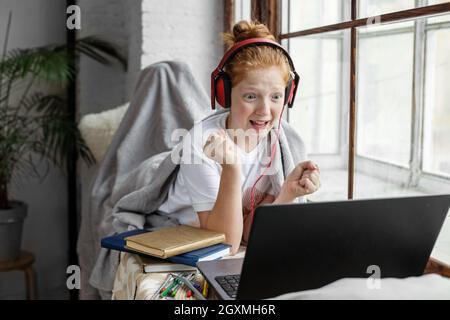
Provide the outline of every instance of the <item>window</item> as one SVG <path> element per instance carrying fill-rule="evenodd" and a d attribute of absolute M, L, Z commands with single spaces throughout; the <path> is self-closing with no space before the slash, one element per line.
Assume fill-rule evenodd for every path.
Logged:
<path fill-rule="evenodd" d="M 237 23 L 237 21 L 246 20 L 250 20 L 251 18 L 251 0 L 235 0 L 234 5 L 234 18 Z"/>
<path fill-rule="evenodd" d="M 287 112 L 289 121 L 299 132 L 306 144 L 308 153 L 312 159 L 321 163 L 323 184 L 321 191 L 315 196 L 317 200 L 360 197 L 376 197 L 397 194 L 418 194 L 450 191 L 450 124 L 450 93 L 445 87 L 450 79 L 449 58 L 450 0 L 280 0 L 278 37 L 291 54 L 300 75 L 300 87 L 294 107 Z M 234 3 L 235 21 L 254 17 L 259 1 L 237 0 Z M 350 108 L 350 101 L 355 101 L 355 113 Z M 352 44 L 357 55 L 352 58 Z M 356 41 L 351 40 L 354 31 Z"/>
<path fill-rule="evenodd" d="M 283 0 L 282 4 L 285 14 L 281 19 L 286 21 L 281 32 L 285 33 L 297 31 L 338 23 L 350 19 L 349 13 L 350 11 L 345 9 L 350 7 L 351 0 L 313 0 L 315 1 L 307 0 L 297 0 L 291 1 L 287 0 Z"/>
<path fill-rule="evenodd" d="M 357 155 L 363 156 L 400 165 L 405 167 L 409 167 L 411 145 L 412 93 L 414 37 L 414 27 L 412 22 L 407 22 L 378 27 L 363 28 L 358 30 L 356 86 L 357 90 L 356 104 L 357 108 Z"/>
<path fill-rule="evenodd" d="M 358 17 L 361 18 L 373 16 L 405 10 L 425 5 L 425 1 L 407 0 L 358 0 Z"/>
<path fill-rule="evenodd" d="M 428 19 L 426 26 L 426 54 L 424 67 L 425 71 L 424 114 L 423 160 L 423 171 L 441 176 L 450 177 L 450 92 L 447 87 L 450 80 L 450 15 L 437 18 Z"/>
<path fill-rule="evenodd" d="M 373 196 L 410 195 L 448 192 L 450 185 L 449 173 L 450 153 L 450 143 L 447 138 L 450 133 L 450 96 L 443 83 L 450 78 L 448 35 L 450 31 L 449 14 L 430 18 L 420 18 L 404 23 L 394 23 L 384 26 L 371 26 L 358 31 L 357 108 L 358 112 L 357 123 L 358 127 L 357 136 L 355 195 L 361 197 Z M 368 178 L 378 177 L 377 183 L 367 183 Z M 371 59 L 375 59 L 373 71 L 368 66 L 372 64 Z M 378 45 L 367 48 L 371 42 Z M 385 86 L 381 91 L 374 88 Z M 375 79 L 380 74 L 379 84 Z M 370 188 L 375 184 L 378 188 Z"/>
<path fill-rule="evenodd" d="M 296 63 L 296 70 L 301 75 L 299 91 L 296 98 L 297 102 L 296 107 L 289 110 L 289 122 L 296 127 L 308 146 L 308 153 L 319 154 L 338 154 L 340 145 L 340 116 L 341 94 L 343 81 L 342 76 L 342 42 L 343 32 L 339 32 L 320 36 L 312 36 L 292 39 L 289 43 L 290 54 Z"/>
<path fill-rule="evenodd" d="M 289 111 L 289 121 L 304 139 L 311 158 L 321 164 L 322 188 L 311 199 L 318 201 L 344 198 L 361 198 L 450 193 L 450 91 L 448 87 L 450 78 L 450 1 L 436 0 L 381 0 L 337 1 L 283 0 L 281 10 L 281 33 L 279 37 L 292 55 L 301 78 L 300 90 L 293 109 Z M 450 262 L 450 216 L 443 228 L 435 248 Z M 354 101 L 355 113 L 350 107 L 350 101 Z"/>
<path fill-rule="evenodd" d="M 448 1 L 436 0 L 356 0 L 356 18 L 351 20 L 352 1 L 340 0 L 335 1 L 283 0 L 281 11 L 282 44 L 288 47 L 301 77 L 301 84 L 295 107 L 289 111 L 289 121 L 304 139 L 311 157 L 331 165 L 330 170 L 345 170 L 350 178 L 347 185 L 354 184 L 348 193 L 349 197 L 379 196 L 392 195 L 394 189 L 400 194 L 414 194 L 442 192 L 435 186 L 439 185 L 444 189 L 450 186 L 450 120 L 450 93 L 444 88 L 450 77 L 450 45 L 447 40 L 450 34 L 450 19 Z M 349 106 L 351 98 L 355 100 L 355 112 L 354 154 L 349 157 L 350 137 L 348 133 L 350 115 Z M 389 23 L 368 24 L 361 18 L 389 14 Z M 351 28 L 356 32 L 355 61 L 350 60 Z M 354 93 L 352 97 L 349 70 L 354 62 Z M 328 199 L 330 194 L 338 194 L 327 189 L 319 198 Z M 345 188 L 340 179 L 335 179 L 334 188 Z M 353 172 L 348 172 L 347 165 L 354 156 Z M 388 16 L 379 16 L 369 20 L 375 22 Z M 431 176 L 435 180 L 430 184 L 426 182 Z M 434 15 L 427 16 L 432 9 Z M 378 185 L 374 190 L 370 185 Z"/>

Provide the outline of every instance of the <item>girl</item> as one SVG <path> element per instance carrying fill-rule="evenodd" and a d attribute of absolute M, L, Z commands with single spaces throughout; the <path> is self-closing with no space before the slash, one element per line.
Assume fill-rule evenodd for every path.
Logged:
<path fill-rule="evenodd" d="M 230 112 L 222 112 L 195 125 L 191 132 L 193 157 L 202 160 L 192 163 L 182 162 L 175 183 L 171 186 L 167 200 L 160 206 L 159 210 L 174 213 L 181 223 L 221 232 L 226 235 L 226 242 L 232 246 L 231 253 L 236 253 L 241 243 L 246 244 L 252 222 L 253 206 L 264 203 L 291 203 L 298 197 L 315 192 L 320 187 L 318 167 L 310 161 L 298 163 L 294 169 L 286 178 L 277 195 L 267 176 L 261 176 L 261 163 L 266 162 L 264 149 L 268 144 L 268 133 L 278 124 L 285 102 L 285 90 L 291 75 L 291 69 L 286 57 L 280 50 L 271 46 L 259 45 L 246 47 L 240 51 L 227 62 L 224 69 L 231 79 L 231 105 Z M 230 47 L 243 40 L 255 38 L 275 39 L 264 24 L 242 21 L 233 26 L 233 33 L 223 34 L 225 43 Z M 195 137 L 200 125 L 203 135 Z"/>

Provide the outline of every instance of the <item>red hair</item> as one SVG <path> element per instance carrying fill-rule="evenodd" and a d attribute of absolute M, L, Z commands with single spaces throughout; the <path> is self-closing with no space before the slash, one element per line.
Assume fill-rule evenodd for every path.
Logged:
<path fill-rule="evenodd" d="M 268 68 L 274 66 L 278 66 L 283 75 L 283 78 L 286 84 L 288 83 L 290 71 L 290 66 L 288 61 L 284 54 L 278 49 L 267 46 L 257 46 L 246 48 L 236 54 L 224 67 L 225 71 L 230 75 L 233 87 L 245 78 L 245 74 L 255 69 Z M 243 21 L 234 24 L 232 32 L 225 33 L 221 34 L 225 43 L 230 48 L 237 43 L 244 40 L 252 38 L 265 38 L 275 41 L 275 37 L 270 32 L 266 26 L 256 21 Z"/>

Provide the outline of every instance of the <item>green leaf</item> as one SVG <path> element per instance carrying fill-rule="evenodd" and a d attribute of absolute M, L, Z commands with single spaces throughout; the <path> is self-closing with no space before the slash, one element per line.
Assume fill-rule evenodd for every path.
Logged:
<path fill-rule="evenodd" d="M 90 36 L 77 40 L 75 47 L 77 54 L 85 54 L 97 61 L 101 63 L 109 64 L 110 58 L 117 60 L 122 66 L 125 71 L 127 68 L 127 61 L 118 51 L 115 47 L 108 42 L 94 36 Z"/>
<path fill-rule="evenodd" d="M 66 45 L 48 45 L 30 49 L 16 49 L 6 52 L 5 49 L 0 57 L 0 180 L 9 183 L 14 175 L 16 182 L 20 177 L 39 176 L 36 163 L 46 163 L 50 161 L 64 169 L 68 155 L 78 154 L 83 161 L 90 165 L 95 163 L 95 158 L 82 137 L 77 125 L 72 119 L 65 101 L 60 96 L 40 93 L 31 93 L 35 80 L 64 87 L 73 79 L 76 71 L 71 63 L 73 59 Z M 93 36 L 76 40 L 74 48 L 75 56 L 85 55 L 104 65 L 109 65 L 114 61 L 118 61 L 126 71 L 127 61 L 114 46 L 108 42 Z M 14 106 L 10 105 L 10 101 L 13 94 L 17 102 Z"/>
<path fill-rule="evenodd" d="M 49 83 L 59 85 L 64 85 L 71 79 L 73 72 L 69 65 L 69 58 L 67 52 L 44 47 L 45 48 L 29 49 L 14 49 L 9 52 L 0 64 L 0 68 L 3 72 L 3 76 L 11 80 L 23 79 L 27 76 L 32 75 Z"/>

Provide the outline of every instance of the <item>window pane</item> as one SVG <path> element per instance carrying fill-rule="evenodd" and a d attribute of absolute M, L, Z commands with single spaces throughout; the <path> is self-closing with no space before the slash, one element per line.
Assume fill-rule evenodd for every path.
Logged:
<path fill-rule="evenodd" d="M 411 143 L 411 131 L 413 56 L 413 29 L 408 27 L 411 23 L 401 23 L 358 30 L 357 87 L 357 154 L 368 157 L 402 165 L 406 167 L 409 166 Z"/>
<path fill-rule="evenodd" d="M 425 74 L 424 111 L 423 156 L 423 165 L 422 169 L 426 172 L 430 172 L 442 176 L 450 177 L 450 93 L 448 89 L 448 83 L 450 80 L 450 43 L 448 40 L 450 37 L 450 14 L 427 19 L 426 34 Z M 432 256 L 437 259 L 445 262 L 450 263 L 450 211 L 437 240 Z M 438 180 L 434 178 L 423 176 L 418 185 L 429 193 L 450 193 L 450 181 L 443 179 Z M 432 1 L 432 4 L 445 1 Z M 427 181 L 433 179 L 433 183 L 426 183 Z"/>
<path fill-rule="evenodd" d="M 450 47 L 448 43 L 450 26 L 443 23 L 437 25 L 434 19 L 433 24 L 426 27 L 426 35 L 424 63 L 420 60 L 422 56 L 420 48 L 423 43 L 420 32 L 417 36 L 418 44 L 414 52 L 414 35 L 413 22 L 369 27 L 359 30 L 358 37 L 357 103 L 358 120 L 357 135 L 357 150 L 354 191 L 354 198 L 378 198 L 446 193 L 450 193 L 450 182 L 425 174 L 419 170 L 417 158 L 413 167 L 409 168 L 411 147 L 412 77 L 414 71 L 413 58 L 416 54 L 416 75 L 418 83 L 423 75 L 425 82 L 423 99 L 424 115 L 423 150 L 422 158 L 424 170 L 443 175 L 450 159 L 450 143 L 445 138 L 450 136 L 450 96 L 446 85 L 450 80 Z M 450 215 L 444 224 L 431 256 L 450 263 Z M 417 30 L 422 30 L 423 24 L 419 21 Z M 420 92 L 415 92 L 418 98 Z"/>
<path fill-rule="evenodd" d="M 358 17 L 360 18 L 379 15 L 393 12 L 406 10 L 425 5 L 425 3 L 417 5 L 415 0 L 358 0 Z M 418 1 L 419 4 L 422 1 Z"/>
<path fill-rule="evenodd" d="M 289 50 L 295 64 L 296 69 L 300 76 L 300 85 L 293 108 L 289 110 L 289 122 L 297 131 L 305 142 L 308 158 L 314 161 L 319 165 L 321 172 L 321 187 L 319 191 L 307 197 L 313 201 L 340 200 L 347 199 L 348 130 L 347 125 L 348 113 L 349 71 L 348 67 L 349 51 L 348 46 L 350 31 L 343 31 L 290 39 L 285 41 L 289 46 Z"/>
<path fill-rule="evenodd" d="M 248 22 L 251 18 L 251 0 L 235 0 L 234 7 L 234 16 L 235 22 L 238 22 L 242 20 L 247 20 Z"/>
<path fill-rule="evenodd" d="M 281 3 L 281 33 L 288 33 L 289 31 L 289 0 L 282 0 Z"/>
<path fill-rule="evenodd" d="M 438 16 L 433 18 L 429 18 L 427 21 L 428 24 L 431 24 L 437 22 L 446 22 L 450 21 L 450 15 L 446 14 L 442 15 L 438 15 Z M 428 0 L 429 4 L 432 5 L 450 2 L 450 0 Z"/>
<path fill-rule="evenodd" d="M 424 103 L 424 121 L 423 166 L 424 171 L 450 176 L 450 90 L 448 90 L 450 79 L 450 25 L 444 28 L 426 30 L 425 88 Z"/>
<path fill-rule="evenodd" d="M 283 28 L 281 32 L 285 33 L 308 29 L 316 27 L 338 23 L 344 21 L 349 20 L 351 11 L 350 6 L 351 0 L 282 0 L 282 12 L 284 13 L 282 20 L 288 20 L 288 24 L 282 23 Z"/>
<path fill-rule="evenodd" d="M 294 107 L 289 112 L 289 121 L 298 131 L 305 141 L 309 153 L 339 153 L 339 121 L 340 117 L 342 74 L 341 69 L 342 33 L 334 33 L 334 35 L 312 36 L 290 39 L 289 44 L 290 53 L 295 62 L 296 68 L 300 76 L 300 84 Z"/>
<path fill-rule="evenodd" d="M 409 167 L 411 148 L 412 114 L 412 90 L 414 46 L 414 21 L 384 25 L 373 25 L 358 29 L 357 37 L 357 76 L 356 99 L 357 121 L 357 144 L 356 148 L 354 198 L 373 198 L 421 195 L 420 191 L 409 187 L 410 172 Z"/>

